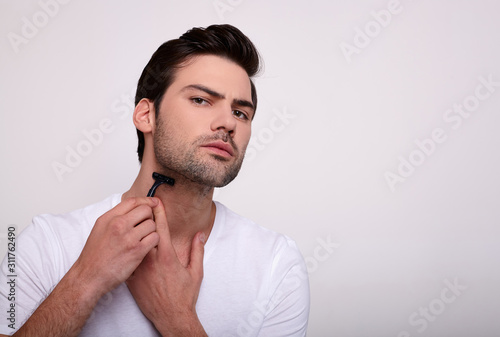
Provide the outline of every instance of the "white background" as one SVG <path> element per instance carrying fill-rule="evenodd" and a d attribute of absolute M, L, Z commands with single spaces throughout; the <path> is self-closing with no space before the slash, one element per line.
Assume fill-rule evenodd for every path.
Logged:
<path fill-rule="evenodd" d="M 254 122 L 252 154 L 234 183 L 216 193 L 216 198 L 247 218 L 295 238 L 308 264 L 312 297 L 309 336 L 473 336 L 484 337 L 500 335 L 499 244 L 500 163 L 499 159 L 500 85 L 479 88 L 482 100 L 473 98 L 482 79 L 500 82 L 500 3 L 496 1 L 402 1 L 393 8 L 388 1 L 249 1 L 239 0 L 173 1 L 93 1 L 72 0 L 46 15 L 39 1 L 2 1 L 0 7 L 0 71 L 1 235 L 3 247 L 8 224 L 24 228 L 35 214 L 70 211 L 129 188 L 138 171 L 135 130 L 131 121 L 133 94 L 140 73 L 154 51 L 164 41 L 177 37 L 190 28 L 224 22 L 234 24 L 253 40 L 265 60 L 265 70 L 256 80 L 260 105 Z M 53 167 L 56 162 L 65 165 L 68 152 L 86 140 L 83 132 L 95 129 L 108 118 L 114 131 L 107 133 L 71 171 L 58 176 Z M 434 129 L 441 129 L 445 140 L 421 152 L 415 143 L 431 137 Z M 397 174 L 403 160 L 416 163 L 391 189 L 385 174 Z M 17 46 L 8 39 L 15 35 L 22 37 L 28 21 L 41 26 Z M 447 111 L 460 104 L 473 110 L 466 119 Z M 388 6 L 395 11 L 389 17 L 379 14 L 380 25 L 372 13 L 387 13 Z M 348 45 L 357 51 L 347 55 L 340 47 Z M 448 291 L 450 282 L 460 285 Z"/>

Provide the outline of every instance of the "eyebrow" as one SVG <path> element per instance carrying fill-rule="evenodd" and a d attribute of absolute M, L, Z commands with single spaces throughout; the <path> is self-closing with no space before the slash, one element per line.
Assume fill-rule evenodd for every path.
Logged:
<path fill-rule="evenodd" d="M 225 99 L 224 95 L 213 90 L 205 86 L 197 84 L 192 84 L 183 88 L 182 91 L 194 89 L 200 90 L 210 95 L 211 96 L 221 99 Z M 251 108 L 254 113 L 255 109 L 255 108 L 253 104 L 249 101 L 242 99 L 234 99 L 232 103 L 238 106 Z"/>

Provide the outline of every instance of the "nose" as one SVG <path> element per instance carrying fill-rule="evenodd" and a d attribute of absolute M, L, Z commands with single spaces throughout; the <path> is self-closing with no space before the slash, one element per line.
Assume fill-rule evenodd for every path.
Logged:
<path fill-rule="evenodd" d="M 214 112 L 214 116 L 211 124 L 211 128 L 213 131 L 217 131 L 221 130 L 227 132 L 231 137 L 235 135 L 234 134 L 236 127 L 236 120 L 232 112 L 232 108 L 229 106 L 221 106 Z"/>

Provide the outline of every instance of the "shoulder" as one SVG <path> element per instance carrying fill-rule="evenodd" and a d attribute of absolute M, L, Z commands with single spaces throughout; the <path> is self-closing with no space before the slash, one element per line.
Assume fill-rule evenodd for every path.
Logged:
<path fill-rule="evenodd" d="M 220 203 L 216 203 L 217 208 L 216 223 L 207 243 L 205 251 L 205 275 L 200 295 L 202 307 L 212 311 L 209 295 L 213 295 L 214 289 L 222 289 L 216 296 L 223 294 L 226 299 L 226 305 L 241 314 L 239 329 L 252 329 L 244 319 L 256 315 L 260 317 L 262 325 L 259 325 L 260 335 L 272 336 L 285 335 L 296 336 L 305 335 L 309 310 L 309 287 L 307 269 L 301 253 L 294 240 L 285 235 L 263 227 L 229 209 Z"/>
<path fill-rule="evenodd" d="M 115 206 L 120 200 L 121 194 L 114 194 L 101 201 L 70 212 L 58 214 L 40 214 L 34 217 L 31 225 L 26 228 L 22 233 L 39 232 L 56 232 L 60 230 L 65 231 L 70 231 L 73 229 L 84 231 L 90 231 L 98 217 L 100 216 Z"/>
<path fill-rule="evenodd" d="M 68 263 L 77 257 L 87 238 L 97 218 L 113 207 L 115 202 L 120 200 L 120 194 L 115 194 L 101 201 L 67 213 L 57 214 L 41 214 L 34 217 L 31 224 L 26 227 L 19 235 L 19 247 L 29 247 L 25 253 L 31 256 L 35 259 L 46 259 L 50 256 L 63 258 L 65 261 L 68 257 Z"/>

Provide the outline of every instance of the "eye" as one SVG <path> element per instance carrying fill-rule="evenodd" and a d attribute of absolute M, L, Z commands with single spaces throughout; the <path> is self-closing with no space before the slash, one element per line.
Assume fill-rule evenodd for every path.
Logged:
<path fill-rule="evenodd" d="M 238 118 L 242 119 L 247 120 L 249 119 L 246 113 L 243 112 L 238 110 L 233 110 L 233 115 L 234 115 Z"/>
<path fill-rule="evenodd" d="M 208 103 L 208 101 L 202 98 L 198 97 L 195 97 L 191 98 L 191 100 L 194 104 L 199 105 L 207 105 Z"/>

